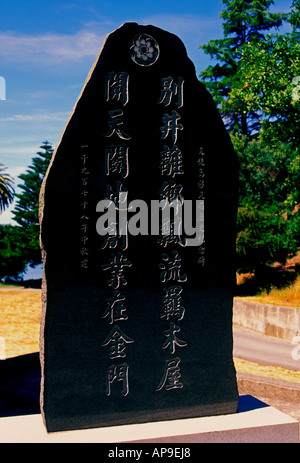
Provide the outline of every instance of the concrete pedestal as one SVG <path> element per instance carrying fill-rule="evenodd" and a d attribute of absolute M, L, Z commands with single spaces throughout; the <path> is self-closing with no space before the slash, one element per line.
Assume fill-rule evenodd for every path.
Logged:
<path fill-rule="evenodd" d="M 0 418 L 0 443 L 171 443 L 288 443 L 299 443 L 299 425 L 298 421 L 250 396 L 241 396 L 239 401 L 238 412 L 234 414 L 141 424 L 61 432 L 47 434 L 40 415 L 30 415 Z"/>

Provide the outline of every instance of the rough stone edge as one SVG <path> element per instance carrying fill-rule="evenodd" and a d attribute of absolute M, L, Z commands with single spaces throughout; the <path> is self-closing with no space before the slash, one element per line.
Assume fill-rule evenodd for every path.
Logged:
<path fill-rule="evenodd" d="M 41 186 L 39 198 L 39 215 L 40 233 L 39 240 L 43 264 L 43 273 L 41 289 L 41 294 L 42 304 L 40 324 L 39 345 L 41 372 L 40 404 L 41 416 L 46 427 L 46 423 L 43 404 L 44 390 L 44 383 L 43 379 L 44 375 L 44 335 L 47 304 L 46 296 L 47 286 L 47 282 L 45 274 L 45 268 L 47 259 L 47 255 L 43 245 L 41 234 L 44 212 L 45 188 L 49 174 L 53 165 L 54 164 L 58 149 L 60 146 L 68 126 L 76 110 L 78 104 L 91 78 L 95 68 L 101 56 L 103 50 L 109 38 L 117 29 L 105 36 L 100 50 L 86 78 L 85 82 L 79 95 L 68 118 L 58 142 L 56 146 Z"/>

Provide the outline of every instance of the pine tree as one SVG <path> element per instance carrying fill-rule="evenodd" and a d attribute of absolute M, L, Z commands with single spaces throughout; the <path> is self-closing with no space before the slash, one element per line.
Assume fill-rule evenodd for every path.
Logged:
<path fill-rule="evenodd" d="M 244 44 L 248 42 L 253 38 L 264 39 L 264 32 L 280 26 L 287 15 L 279 13 L 271 13 L 267 11 L 273 3 L 273 0 L 221 0 L 228 7 L 222 11 L 220 16 L 223 20 L 223 27 L 224 39 L 212 40 L 207 44 L 200 47 L 218 63 L 210 66 L 201 73 L 200 77 L 214 98 L 215 102 L 220 107 L 221 113 L 226 123 L 229 130 L 234 130 L 244 135 L 249 135 L 251 120 L 255 120 L 256 114 L 247 112 L 244 107 L 236 108 L 232 112 L 225 104 L 229 96 L 232 85 L 235 79 L 238 79 L 238 68 Z"/>
<path fill-rule="evenodd" d="M 37 156 L 32 159 L 32 165 L 27 169 L 26 173 L 20 175 L 18 178 L 23 180 L 24 184 L 18 185 L 23 192 L 14 196 L 18 199 L 13 213 L 14 217 L 13 220 L 19 224 L 26 233 L 26 239 L 27 243 L 26 250 L 26 259 L 32 266 L 41 262 L 41 256 L 39 244 L 39 219 L 38 215 L 39 211 L 39 196 L 41 185 L 51 159 L 53 152 L 52 145 L 46 140 L 40 148 L 45 151 L 37 152 Z"/>

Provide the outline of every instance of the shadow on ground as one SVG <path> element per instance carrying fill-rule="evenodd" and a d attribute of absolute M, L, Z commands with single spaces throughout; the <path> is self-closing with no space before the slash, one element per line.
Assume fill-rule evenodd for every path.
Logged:
<path fill-rule="evenodd" d="M 40 413 L 40 407 L 39 403 L 41 374 L 39 357 L 39 353 L 33 353 L 0 361 L 0 417 L 6 417 L 10 416 L 34 414 Z"/>
<path fill-rule="evenodd" d="M 3 360 L 0 361 L 0 418 L 24 415 L 40 414 L 40 406 L 39 402 L 40 396 L 40 388 L 41 374 L 39 357 L 39 353 L 33 353 Z M 293 417 L 300 421 L 299 408 L 299 403 L 289 403 L 267 398 L 256 398 L 248 394 L 245 390 L 240 396 L 238 405 L 237 412 L 242 412 L 264 407 L 270 405 Z"/>

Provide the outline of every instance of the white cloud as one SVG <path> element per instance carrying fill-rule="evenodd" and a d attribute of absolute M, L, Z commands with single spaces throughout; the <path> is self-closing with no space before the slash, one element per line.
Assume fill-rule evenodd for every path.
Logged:
<path fill-rule="evenodd" d="M 27 35 L 12 31 L 0 32 L 0 57 L 2 61 L 5 60 L 16 63 L 32 63 L 41 65 L 50 64 L 57 64 L 74 62 L 78 62 L 88 58 L 96 59 L 106 35 L 121 26 L 102 18 L 102 20 L 90 22 L 85 24 L 83 29 L 73 34 L 47 33 L 40 35 Z M 205 17 L 201 15 L 185 14 L 154 14 L 146 17 L 135 18 L 135 20 L 142 24 L 151 24 L 176 34 L 187 44 L 188 42 L 193 48 L 199 46 L 208 35 L 212 34 L 212 38 L 220 28 L 220 21 L 218 17 Z"/>
<path fill-rule="evenodd" d="M 29 92 L 26 95 L 25 93 L 25 97 L 27 97 L 31 100 L 41 100 L 53 98 L 57 95 L 56 94 L 54 91 L 44 90 L 40 89 L 35 91 Z"/>
<path fill-rule="evenodd" d="M 18 176 L 23 173 L 27 170 L 27 167 L 25 166 L 18 166 L 10 168 L 9 173 L 16 183 L 17 181 Z"/>
<path fill-rule="evenodd" d="M 69 116 L 68 112 L 45 113 L 36 112 L 38 113 L 32 114 L 20 114 L 8 116 L 0 118 L 0 122 L 34 122 L 57 121 L 66 121 Z"/>
<path fill-rule="evenodd" d="M 32 139 L 26 139 L 26 136 L 17 138 L 9 137 L 0 144 L 0 162 L 4 164 L 7 168 L 7 173 L 11 175 L 15 180 L 16 183 L 18 183 L 17 177 L 22 173 L 24 173 L 32 162 L 32 158 L 35 157 L 37 152 L 40 151 L 41 140 L 44 140 L 39 136 L 32 135 Z M 53 143 L 52 148 L 56 147 Z"/>
<path fill-rule="evenodd" d="M 190 14 L 186 13 L 187 14 L 160 14 L 147 16 L 141 20 L 142 24 L 152 24 L 166 30 L 179 36 L 185 43 L 187 46 L 187 42 L 198 43 L 198 47 L 203 40 L 207 41 L 207 37 L 213 32 L 214 37 L 220 28 L 220 21 L 218 17 L 207 17 L 200 15 Z"/>
<path fill-rule="evenodd" d="M 0 33 L 0 56 L 2 60 L 6 60 L 13 62 L 44 64 L 54 64 L 70 61 L 76 62 L 86 58 L 96 58 L 106 34 L 98 33 L 91 30 L 82 30 L 73 35 L 48 33 L 43 35 L 35 35 L 35 36 L 20 34 L 16 32 L 4 32 Z"/>

